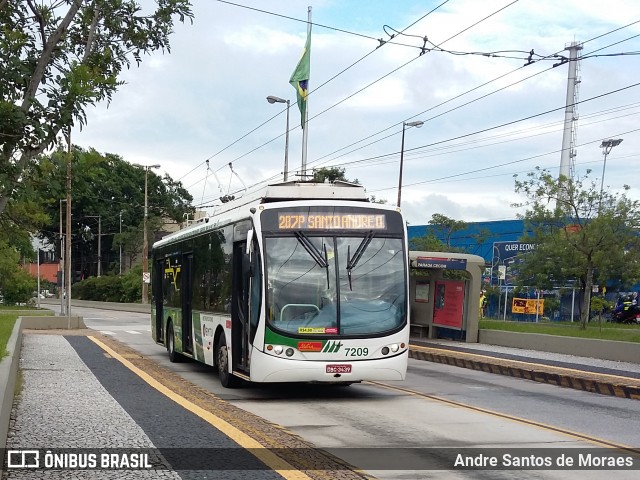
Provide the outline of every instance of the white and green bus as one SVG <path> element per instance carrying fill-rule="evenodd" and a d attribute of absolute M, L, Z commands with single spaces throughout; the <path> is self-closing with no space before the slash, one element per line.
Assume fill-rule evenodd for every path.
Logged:
<path fill-rule="evenodd" d="M 405 220 L 398 208 L 369 202 L 362 187 L 344 182 L 317 184 L 291 182 L 267 186 L 257 193 L 223 204 L 212 217 L 164 238 L 153 245 L 152 304 L 152 336 L 156 342 L 166 347 L 171 362 L 187 357 L 217 367 L 221 383 L 226 387 L 236 386 L 241 379 L 253 382 L 320 382 L 346 384 L 368 380 L 404 380 L 407 368 L 409 331 L 408 285 L 408 251 Z"/>

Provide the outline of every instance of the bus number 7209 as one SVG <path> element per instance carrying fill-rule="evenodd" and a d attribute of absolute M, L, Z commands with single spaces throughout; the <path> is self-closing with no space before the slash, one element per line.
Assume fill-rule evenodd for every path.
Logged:
<path fill-rule="evenodd" d="M 359 348 L 361 347 L 356 348 L 348 347 L 350 348 L 345 348 L 345 356 L 359 357 L 364 356 L 368 356 L 369 352 L 368 353 L 368 348 L 364 347 L 365 348 Z"/>

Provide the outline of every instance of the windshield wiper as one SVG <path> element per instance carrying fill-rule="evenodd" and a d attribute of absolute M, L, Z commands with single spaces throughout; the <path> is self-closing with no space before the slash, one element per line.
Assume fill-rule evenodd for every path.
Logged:
<path fill-rule="evenodd" d="M 350 246 L 348 246 L 347 259 L 347 268 L 350 290 L 352 290 L 352 279 L 351 277 L 352 269 L 355 268 L 371 241 L 374 237 L 374 232 L 370 231 L 364 239 L 361 242 L 355 252 L 353 257 L 350 256 Z"/>
<path fill-rule="evenodd" d="M 301 232 L 293 232 L 299 242 L 305 249 L 314 260 L 320 267 L 325 269 L 327 274 L 327 288 L 329 288 L 329 278 L 328 259 L 327 254 L 326 245 L 324 245 L 324 258 L 322 254 L 309 239 L 308 237 Z"/>

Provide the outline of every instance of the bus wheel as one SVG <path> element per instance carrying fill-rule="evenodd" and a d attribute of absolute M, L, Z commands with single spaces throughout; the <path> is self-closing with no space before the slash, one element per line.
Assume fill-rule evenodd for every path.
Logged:
<path fill-rule="evenodd" d="M 181 355 L 175 351 L 175 341 L 173 327 L 170 321 L 167 328 L 166 341 L 166 346 L 169 356 L 169 360 L 173 363 L 177 363 L 181 361 Z"/>
<path fill-rule="evenodd" d="M 226 388 L 233 388 L 239 386 L 239 379 L 229 372 L 229 357 L 224 334 L 222 334 L 219 338 L 216 350 L 217 356 L 217 362 L 219 377 L 222 386 Z"/>

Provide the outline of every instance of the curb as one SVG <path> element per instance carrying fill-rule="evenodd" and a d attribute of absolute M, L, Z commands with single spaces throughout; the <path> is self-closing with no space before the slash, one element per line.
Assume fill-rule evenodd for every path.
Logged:
<path fill-rule="evenodd" d="M 0 395 L 0 451 L 5 451 L 10 419 L 12 410 L 21 349 L 22 341 L 22 322 L 21 318 L 17 318 L 12 332 L 7 344 L 6 349 L 9 353 L 9 355 L 0 360 L 0 392 L 4 392 Z M 3 470 L 3 461 L 0 461 L 0 474 Z"/>
<path fill-rule="evenodd" d="M 517 366 L 504 359 L 496 359 L 492 362 L 490 356 L 487 361 L 480 361 L 469 358 L 463 354 L 448 353 L 444 354 L 431 351 L 423 346 L 419 351 L 410 345 L 409 357 L 414 359 L 438 363 L 496 374 L 525 379 L 556 386 L 629 399 L 640 400 L 640 385 L 627 385 L 607 380 L 597 378 L 598 374 L 570 375 L 562 372 L 562 368 L 550 366 L 548 370 L 544 370 L 537 368 L 526 368 Z"/>

